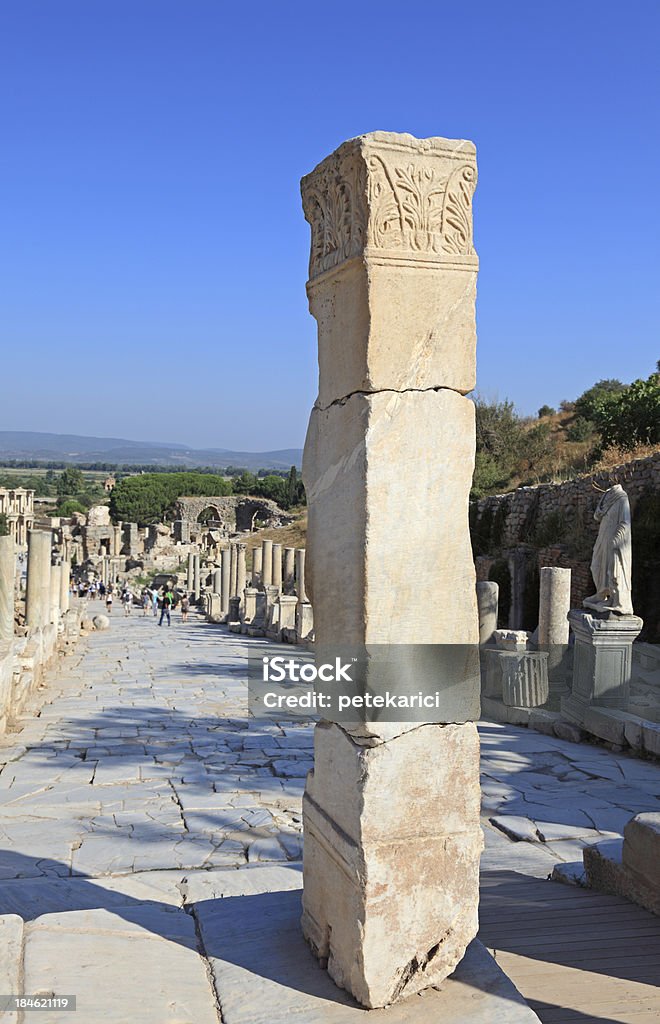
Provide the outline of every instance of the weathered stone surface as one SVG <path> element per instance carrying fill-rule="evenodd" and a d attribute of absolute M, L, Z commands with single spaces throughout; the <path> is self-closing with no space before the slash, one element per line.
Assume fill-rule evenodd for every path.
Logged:
<path fill-rule="evenodd" d="M 19 916 L 11 914 L 0 916 L 0 993 L 4 995 L 21 993 L 22 969 L 23 921 Z M 0 1014 L 2 1021 L 8 1024 L 17 1024 L 18 1019 L 18 1013 L 8 1011 Z"/>
<path fill-rule="evenodd" d="M 184 1021 L 197 1024 L 217 1024 L 215 1001 L 203 962 L 196 951 L 195 925 L 191 917 L 178 908 L 146 906 L 112 912 L 100 909 L 45 915 L 26 928 L 24 991 L 31 993 L 42 991 L 77 994 L 77 1013 L 86 1021 L 106 1021 L 123 1024 L 128 1020 L 138 1020 L 147 1024 L 177 1024 Z M 48 1020 L 54 1024 L 70 1021 L 71 1012 L 49 1011 Z"/>
<path fill-rule="evenodd" d="M 496 582 L 486 581 L 480 581 L 476 585 L 479 621 L 479 644 L 487 644 L 492 640 L 494 632 L 497 628 L 499 593 L 499 586 Z"/>
<path fill-rule="evenodd" d="M 391 681 L 375 653 L 358 685 L 382 695 L 405 682 L 439 695 L 428 724 L 369 720 L 317 727 L 317 760 L 305 797 L 303 932 L 339 986 L 349 989 L 363 1006 L 380 1007 L 447 977 L 475 934 L 480 834 L 474 829 L 479 800 L 475 757 L 465 752 L 476 739 L 474 725 L 448 726 L 476 718 L 479 698 L 478 623 L 474 568 L 468 528 L 468 499 L 474 462 L 474 406 L 464 395 L 473 387 L 475 350 L 474 304 L 477 262 L 472 241 L 471 201 L 477 177 L 473 144 L 377 132 L 346 143 L 302 181 L 303 204 L 312 232 L 308 293 L 319 336 L 319 395 L 310 420 L 303 459 L 308 515 L 306 586 L 313 605 L 317 657 L 341 644 L 359 658 L 367 645 L 397 645 L 404 662 Z M 442 644 L 471 653 L 439 668 L 429 655 L 414 651 Z M 440 749 L 444 759 L 436 774 L 426 768 Z M 460 796 L 447 764 L 464 783 Z"/>
<path fill-rule="evenodd" d="M 330 409 L 313 411 L 306 440 L 303 468 L 309 508 L 306 585 L 313 606 L 316 638 L 320 644 L 341 638 L 341 643 L 478 644 L 478 623 L 474 574 L 467 519 L 474 454 L 474 405 L 453 391 L 439 391 L 355 395 Z M 395 508 L 424 509 L 423 515 L 394 514 Z M 420 444 L 419 431 L 424 429 L 424 442 Z"/>
<path fill-rule="evenodd" d="M 101 631 L 109 628 L 110 624 L 110 619 L 105 615 L 99 614 L 94 616 L 92 621 L 95 630 Z"/>
<path fill-rule="evenodd" d="M 304 801 L 305 823 L 305 887 L 303 897 L 303 928 L 317 955 L 328 960 L 328 971 L 339 986 L 350 990 L 364 1006 L 382 1006 L 441 981 L 454 969 L 477 930 L 477 892 L 479 860 L 483 842 L 479 824 L 479 789 L 475 768 L 478 758 L 478 741 L 475 726 L 424 726 L 373 748 L 357 745 L 339 726 L 327 724 L 316 728 L 315 772 L 310 776 Z"/>
<path fill-rule="evenodd" d="M 440 387 L 466 393 L 473 389 L 475 380 L 475 303 L 478 260 L 473 247 L 471 202 L 477 178 L 475 148 L 471 142 L 436 138 L 420 140 L 405 134 L 374 132 L 346 142 L 302 180 L 303 206 L 312 231 L 308 292 L 311 312 L 319 323 L 319 403 L 322 408 L 355 392 L 399 391 Z"/>
<path fill-rule="evenodd" d="M 642 882 L 651 889 L 657 891 L 660 897 L 660 812 L 646 812 L 638 815 L 628 822 L 624 830 L 623 863 L 625 867 L 639 877 Z"/>

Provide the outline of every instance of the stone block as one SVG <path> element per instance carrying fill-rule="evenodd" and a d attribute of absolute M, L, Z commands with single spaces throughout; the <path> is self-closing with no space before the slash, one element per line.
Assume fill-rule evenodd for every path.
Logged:
<path fill-rule="evenodd" d="M 309 505 L 306 583 L 314 610 L 315 634 L 320 644 L 340 636 L 346 645 L 368 643 L 478 644 L 478 625 L 474 571 L 468 531 L 468 499 L 474 460 L 474 405 L 461 395 L 445 390 L 423 392 L 356 394 L 327 410 L 313 409 L 302 464 Z M 374 516 L 367 509 L 403 507 L 424 510 L 423 515 Z M 419 579 L 433 577 L 433 587 L 419 587 Z M 418 442 L 422 423 L 425 443 Z"/>
<path fill-rule="evenodd" d="M 621 711 L 596 707 L 589 707 L 585 713 L 583 726 L 586 731 L 606 741 L 621 745 L 625 744 L 625 734 L 626 724 L 635 717 Z"/>
<path fill-rule="evenodd" d="M 528 725 L 536 731 L 545 735 L 551 736 L 555 734 L 555 727 L 560 718 L 559 713 L 549 711 L 542 709 L 535 708 L 531 710 L 528 721 Z"/>
<path fill-rule="evenodd" d="M 636 875 L 647 886 L 657 892 L 660 899 L 660 812 L 648 812 L 639 814 L 626 824 L 624 830 L 623 863 L 625 867 Z"/>
<path fill-rule="evenodd" d="M 329 973 L 340 987 L 350 989 L 363 1006 L 382 1006 L 441 981 L 454 969 L 477 928 L 477 896 L 475 886 L 483 840 L 479 826 L 478 739 L 475 725 L 452 726 L 424 725 L 384 744 L 368 747 L 359 745 L 338 726 L 326 723 L 315 730 L 315 769 L 309 777 L 304 803 L 305 850 L 304 860 L 303 929 L 317 955 L 327 960 Z"/>
<path fill-rule="evenodd" d="M 582 729 L 573 723 L 564 721 L 559 717 L 554 723 L 553 727 L 555 735 L 559 738 L 569 742 L 578 743 L 582 741 L 584 734 Z"/>
<path fill-rule="evenodd" d="M 471 141 L 436 139 L 418 140 L 409 135 L 376 132 L 346 142 L 302 180 L 303 206 L 312 230 L 308 291 L 310 310 L 319 323 L 319 404 L 323 408 L 354 393 L 444 388 L 467 394 L 475 385 L 475 306 L 478 260 L 473 247 L 471 202 L 477 178 L 475 149 Z"/>

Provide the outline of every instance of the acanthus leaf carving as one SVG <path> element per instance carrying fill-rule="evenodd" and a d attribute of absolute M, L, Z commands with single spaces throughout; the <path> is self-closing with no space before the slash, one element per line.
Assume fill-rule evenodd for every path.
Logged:
<path fill-rule="evenodd" d="M 472 198 L 476 184 L 476 167 L 463 163 L 448 174 L 426 164 L 391 165 L 378 154 L 368 155 L 366 165 L 358 154 L 339 157 L 321 168 L 303 188 L 303 206 L 312 230 L 310 277 L 314 277 L 359 254 L 366 245 L 375 249 L 422 254 L 469 256 L 474 254 L 472 227 Z"/>

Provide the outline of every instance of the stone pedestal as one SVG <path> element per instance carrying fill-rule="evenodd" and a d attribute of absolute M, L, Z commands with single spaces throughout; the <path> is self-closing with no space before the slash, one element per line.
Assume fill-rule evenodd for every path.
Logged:
<path fill-rule="evenodd" d="M 247 634 L 247 627 L 252 623 L 256 616 L 257 598 L 259 591 L 253 587 L 247 587 L 244 591 L 244 601 L 243 610 L 241 618 L 242 626 L 242 632 Z"/>
<path fill-rule="evenodd" d="M 227 621 L 231 624 L 240 624 L 240 612 L 239 614 L 240 598 L 236 595 L 232 595 L 229 600 L 229 608 Z"/>
<path fill-rule="evenodd" d="M 472 143 L 378 132 L 347 142 L 302 181 L 303 203 L 312 234 L 308 303 L 318 323 L 319 391 L 304 446 L 303 475 L 308 501 L 306 588 L 313 606 L 317 645 L 466 645 L 475 649 L 447 681 L 452 704 L 435 708 L 435 722 L 370 721 L 316 725 L 314 770 L 308 777 L 304 806 L 304 882 L 302 926 L 305 936 L 337 984 L 349 990 L 364 1007 L 380 1007 L 442 981 L 455 968 L 477 931 L 478 873 L 480 853 L 478 736 L 471 717 L 478 715 L 478 623 L 474 568 L 468 528 L 468 500 L 474 463 L 474 405 L 464 396 L 474 387 L 476 258 L 472 242 L 471 201 L 477 175 Z M 458 694 L 466 711 L 459 724 L 453 716 Z"/>
<path fill-rule="evenodd" d="M 221 596 L 217 593 L 210 593 L 206 595 L 206 614 L 208 622 L 217 623 L 222 622 L 224 617 L 221 608 Z"/>
<path fill-rule="evenodd" d="M 569 632 L 568 614 L 570 609 L 571 585 L 571 570 L 567 568 L 553 567 L 543 567 L 540 571 L 540 592 L 538 642 L 539 648 L 548 653 L 548 677 L 550 694 L 567 695 L 570 691 L 568 676 Z"/>
<path fill-rule="evenodd" d="M 574 609 L 569 612 L 568 620 L 575 637 L 572 692 L 560 702 L 562 716 L 579 725 L 583 725 L 585 712 L 590 705 L 619 709 L 626 709 L 629 699 L 630 682 L 632 671 L 632 644 L 643 628 L 643 620 L 636 616 L 619 616 L 609 613 L 608 617 L 601 618 L 582 610 Z"/>
<path fill-rule="evenodd" d="M 298 598 L 297 600 L 295 621 L 296 643 L 303 643 L 309 640 L 312 636 L 314 628 L 312 604 L 308 601 Z"/>
<path fill-rule="evenodd" d="M 50 583 L 52 536 L 50 532 L 34 530 L 29 530 L 28 536 L 27 588 L 26 593 L 26 624 L 32 629 L 42 628 L 48 624 L 50 607 Z"/>
<path fill-rule="evenodd" d="M 266 621 L 266 615 L 267 611 L 266 602 L 266 594 L 262 589 L 256 592 L 254 617 L 247 626 L 247 634 L 251 636 L 263 636 Z"/>
<path fill-rule="evenodd" d="M 497 582 L 483 581 L 476 584 L 477 600 L 479 623 L 479 644 L 483 645 L 492 641 L 494 632 L 497 628 L 499 589 Z"/>
<path fill-rule="evenodd" d="M 8 535 L 0 537 L 0 649 L 9 645 L 12 641 L 14 634 L 15 577 L 16 571 L 16 554 L 14 538 Z"/>

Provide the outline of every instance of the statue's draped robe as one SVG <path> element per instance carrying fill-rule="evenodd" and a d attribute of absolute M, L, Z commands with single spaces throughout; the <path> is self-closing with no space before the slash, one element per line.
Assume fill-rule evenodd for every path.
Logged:
<path fill-rule="evenodd" d="M 596 593 L 584 601 L 584 606 L 601 611 L 611 611 L 624 615 L 633 615 L 631 591 L 631 565 L 632 561 L 630 508 L 627 494 L 618 483 L 606 491 L 600 499 L 594 517 L 601 524 L 593 552 L 591 570 L 596 587 Z"/>

